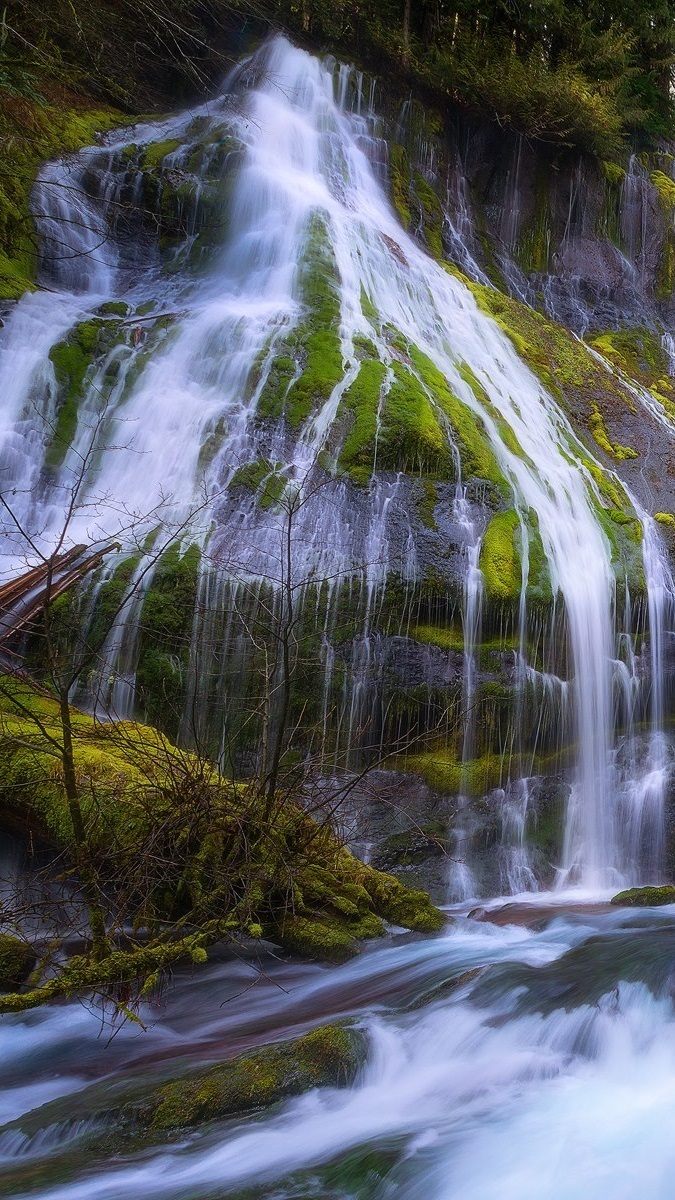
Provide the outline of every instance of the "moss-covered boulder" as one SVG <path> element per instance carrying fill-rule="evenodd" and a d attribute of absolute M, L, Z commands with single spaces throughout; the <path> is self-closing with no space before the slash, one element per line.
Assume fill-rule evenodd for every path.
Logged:
<path fill-rule="evenodd" d="M 251 1051 L 232 1060 L 159 1089 L 146 1104 L 133 1109 L 143 1127 L 153 1130 L 165 1130 L 193 1125 L 261 1108 L 317 1087 L 350 1085 L 354 1080 L 364 1053 L 363 1040 L 357 1032 L 344 1026 L 322 1026 L 298 1039 Z"/>
<path fill-rule="evenodd" d="M 106 903 L 123 903 L 125 922 L 152 935 L 122 949 L 111 943 L 107 957 L 91 960 L 86 954 L 65 964 L 56 980 L 48 979 L 34 989 L 36 1003 L 92 989 L 114 994 L 119 985 L 130 984 L 145 995 L 157 985 L 159 972 L 182 959 L 198 964 L 207 960 L 209 945 L 224 938 L 265 936 L 302 955 L 339 962 L 358 951 L 360 939 L 381 936 L 387 922 L 424 933 L 438 932 L 446 920 L 424 892 L 413 891 L 355 858 L 340 842 L 329 825 L 318 822 L 290 795 L 272 803 L 253 781 L 236 783 L 223 779 L 209 762 L 180 750 L 156 730 L 129 722 L 103 724 L 73 709 L 70 718 L 75 772 L 87 853 Z M 84 852 L 75 844 L 71 810 L 65 794 L 62 764 L 54 750 L 63 734 L 58 703 L 26 681 L 0 678 L 0 812 L 77 862 Z M 20 1010 L 26 1003 L 21 994 L 3 1001 L 5 1009 Z"/>
<path fill-rule="evenodd" d="M 153 1069 L 150 1079 L 145 1072 L 142 1082 L 111 1080 L 94 1083 L 78 1094 L 52 1101 L 20 1117 L 7 1128 L 31 1138 L 55 1127 L 73 1132 L 82 1146 L 95 1152 L 100 1146 L 128 1151 L 130 1144 L 143 1146 L 165 1139 L 175 1131 L 255 1112 L 318 1087 L 338 1088 L 352 1086 L 366 1055 L 366 1040 L 359 1030 L 344 1024 L 318 1026 L 302 1036 L 249 1049 L 224 1062 L 190 1069 L 165 1063 Z"/>
<path fill-rule="evenodd" d="M 617 893 L 611 900 L 612 905 L 632 907 L 651 907 L 675 904 L 675 885 L 662 885 L 660 886 L 648 886 L 631 888 Z"/>
<path fill-rule="evenodd" d="M 9 934 L 0 934 L 0 991 L 9 992 L 19 987 L 27 978 L 35 962 L 35 955 L 32 947 L 22 940 Z"/>

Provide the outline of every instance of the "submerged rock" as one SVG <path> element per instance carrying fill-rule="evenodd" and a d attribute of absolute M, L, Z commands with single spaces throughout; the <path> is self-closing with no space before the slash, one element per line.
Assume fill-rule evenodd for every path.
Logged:
<path fill-rule="evenodd" d="M 130 1140 L 145 1143 L 176 1130 L 259 1110 L 317 1087 L 346 1087 L 353 1084 L 366 1053 L 365 1039 L 357 1029 L 341 1024 L 319 1026 L 297 1038 L 250 1049 L 227 1061 L 181 1074 L 178 1066 L 175 1078 L 154 1077 L 144 1083 L 106 1082 L 93 1084 L 78 1095 L 57 1099 L 18 1119 L 10 1128 L 28 1139 L 39 1137 L 48 1129 L 60 1128 L 65 1139 L 85 1142 L 90 1149 L 118 1144 L 128 1149 Z"/>
<path fill-rule="evenodd" d="M 320 1027 L 294 1041 L 261 1048 L 157 1090 L 135 1114 L 143 1128 L 162 1130 L 195 1125 L 207 1121 L 262 1108 L 315 1087 L 347 1086 L 354 1082 L 363 1054 L 363 1040 L 357 1032 L 346 1027 L 333 1025 Z"/>

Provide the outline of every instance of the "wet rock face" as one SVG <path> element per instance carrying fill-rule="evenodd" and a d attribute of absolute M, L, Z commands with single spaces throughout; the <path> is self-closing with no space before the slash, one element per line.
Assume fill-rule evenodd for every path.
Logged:
<path fill-rule="evenodd" d="M 392 139 L 404 143 L 413 170 L 419 170 L 440 195 L 448 213 L 443 228 L 443 252 L 470 276 L 489 281 L 583 335 L 591 331 L 668 321 L 670 286 L 664 286 L 663 274 L 671 237 L 672 215 L 667 188 L 657 186 L 661 175 L 671 178 L 668 156 L 655 154 L 648 160 L 602 164 L 590 158 L 539 146 L 461 110 L 441 116 L 413 104 L 407 108 L 407 123 L 393 123 Z"/>
<path fill-rule="evenodd" d="M 465 799 L 436 792 L 419 778 L 391 771 L 377 771 L 354 792 L 350 812 L 344 814 L 345 826 L 355 851 L 379 869 L 392 873 L 410 886 L 425 888 L 437 904 L 458 898 L 454 879 L 458 865 L 469 871 L 475 895 L 493 895 L 551 887 L 555 878 L 555 865 L 560 859 L 564 814 L 571 787 L 561 775 L 539 776 L 507 783 L 483 796 Z"/>

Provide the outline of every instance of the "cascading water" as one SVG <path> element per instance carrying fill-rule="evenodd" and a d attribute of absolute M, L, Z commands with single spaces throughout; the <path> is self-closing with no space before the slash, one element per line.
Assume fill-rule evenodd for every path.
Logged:
<path fill-rule="evenodd" d="M 201 559 L 185 674 L 180 737 L 211 734 L 214 757 L 229 764 L 233 734 L 250 719 L 244 683 L 258 669 L 247 633 L 291 614 L 294 629 L 306 627 L 316 672 L 305 681 L 328 768 L 377 741 L 387 751 L 387 678 L 398 666 L 425 688 L 426 733 L 445 735 L 432 689 L 455 675 L 461 706 L 459 790 L 468 794 L 485 735 L 476 705 L 487 638 L 511 644 L 511 719 L 500 735 L 505 777 L 486 800 L 496 802 L 501 845 L 493 847 L 501 890 L 535 890 L 526 832 L 539 785 L 524 768 L 542 744 L 573 757 L 560 881 L 592 887 L 661 876 L 667 775 L 665 679 L 675 588 L 653 519 L 590 457 L 562 411 L 467 291 L 401 230 L 378 179 L 387 159 L 361 79 L 339 69 L 335 104 L 330 70 L 278 38 L 232 74 L 224 99 L 185 115 L 122 133 L 60 165 L 45 168 L 35 194 L 49 291 L 24 298 L 5 325 L 1 363 L 3 492 L 16 518 L 3 529 L 7 570 L 25 560 L 24 527 L 48 550 L 59 534 L 80 464 L 87 465 L 68 539 L 125 541 L 124 554 L 86 599 L 93 622 L 106 583 L 138 581 L 105 645 L 100 673 L 113 689 L 100 708 L 125 715 L 139 706 L 145 596 L 167 565 L 156 538 Z M 390 939 L 339 968 L 285 962 L 261 949 L 178 978 L 159 1009 L 143 999 L 140 1028 L 128 1022 L 106 1044 L 98 1015 L 72 1003 L 0 1021 L 0 1190 L 5 1197 L 74 1200 L 340 1197 L 349 1200 L 520 1200 L 524 1192 L 551 1200 L 665 1200 L 672 1192 L 673 1025 L 672 910 L 637 912 L 587 904 L 579 890 L 510 904 L 455 905 L 447 935 L 430 940 Z M 110 1113 L 143 1111 L 133 1098 L 166 1084 L 167 1072 L 199 1068 L 245 1049 L 347 1015 L 361 1023 L 368 1059 L 352 1088 L 323 1088 L 244 1120 L 219 1116 L 186 1135 L 145 1130 L 137 1143 Z M 452 594 L 448 620 L 440 647 L 426 635 L 436 612 L 420 581 L 430 563 Z M 491 590 L 489 546 L 505 528 L 515 588 L 502 605 Z M 639 569 L 620 561 L 610 510 L 621 528 L 640 520 Z M 414 406 L 426 422 L 407 464 L 391 450 Z M 83 372 L 75 419 L 63 424 L 64 371 L 74 361 Z M 635 403 L 672 439 L 669 417 L 655 397 L 635 388 Z M 469 895 L 479 877 L 460 861 L 454 883 Z M 24 868 L 18 850 L 6 867 L 13 886 Z M 88 338 L 98 346 L 93 366 L 82 366 Z M 279 536 L 291 532 L 292 555 L 279 555 Z M 293 389 L 313 370 L 310 394 Z M 423 465 L 433 450 L 434 489 Z"/>
<path fill-rule="evenodd" d="M 263 608 L 288 571 L 295 610 L 315 604 L 322 629 L 322 721 L 336 753 L 370 743 L 381 672 L 376 623 L 392 576 L 413 590 L 420 580 L 407 476 L 393 468 L 392 421 L 403 431 L 413 402 L 422 414 L 410 463 L 430 449 L 451 463 L 455 501 L 446 516 L 464 547 L 465 706 L 472 709 L 473 645 L 481 636 L 481 539 L 490 509 L 475 516 L 466 507 L 466 423 L 493 465 L 492 504 L 509 505 L 510 536 L 520 548 L 520 600 L 516 602 L 521 688 L 544 676 L 528 660 L 529 587 L 538 546 L 566 645 L 561 682 L 576 760 L 561 866 L 561 878 L 596 888 L 640 873 L 632 822 L 620 819 L 616 796 L 632 794 L 630 772 L 642 770 L 628 751 L 619 768 L 613 690 L 620 643 L 635 632 L 619 625 L 626 585 L 603 520 L 602 472 L 578 440 L 562 411 L 460 281 L 443 270 L 400 227 L 376 174 L 384 156 L 360 87 L 354 114 L 334 102 L 332 75 L 320 63 L 278 38 L 232 76 L 221 101 L 155 126 L 138 126 L 43 172 L 34 197 L 46 271 L 53 293 L 26 298 L 6 326 L 2 375 L 7 414 L 1 455 L 18 523 L 49 545 L 62 527 L 65 496 L 81 462 L 88 465 L 69 533 L 72 541 L 119 537 L 133 524 L 136 546 L 161 522 L 181 542 L 205 549 L 188 675 L 186 701 L 191 721 L 216 747 L 231 743 L 223 713 L 237 709 L 236 687 L 247 659 L 240 628 L 229 639 L 239 595 Z M 90 317 L 114 344 L 103 347 L 70 431 L 60 426 L 56 402 L 62 339 L 73 345 Z M 102 677 L 114 683 L 106 702 L 121 717 L 133 711 L 135 627 L 155 567 L 141 551 L 142 589 L 105 647 Z M 645 549 L 652 635 L 659 644 L 663 571 L 657 543 L 650 532 Z M 356 599 L 352 612 L 359 625 L 350 656 L 336 664 L 335 614 L 348 589 Z M 146 225 L 169 210 L 174 236 L 167 270 Z M 353 421 L 373 421 L 371 466 L 348 449 Z M 267 502 L 234 485 L 263 463 Z M 293 510 L 293 556 L 287 565 L 279 560 L 279 532 Z M 369 369 L 377 382 L 375 405 L 360 388 Z M 334 326 L 315 349 L 312 320 Z M 351 476 L 329 482 L 335 464 L 351 463 Z M 42 406 L 42 447 L 29 417 Z M 473 752 L 470 714 L 463 735 L 465 757 Z M 655 805 L 651 831 L 638 835 L 657 845 Z M 14 562 L 21 553 L 15 529 L 9 537 Z M 337 80 L 343 99 L 349 91 L 344 71 Z M 115 323 L 111 299 L 128 315 Z M 222 574 L 220 583 L 210 581 L 210 562 Z M 207 658 L 217 663 L 204 681 Z"/>

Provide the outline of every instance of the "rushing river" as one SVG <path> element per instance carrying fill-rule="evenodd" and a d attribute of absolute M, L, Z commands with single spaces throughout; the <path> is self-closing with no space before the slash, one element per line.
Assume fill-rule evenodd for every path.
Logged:
<path fill-rule="evenodd" d="M 675 1159 L 670 1132 L 675 1111 L 675 912 L 671 909 L 636 912 L 551 898 L 542 895 L 497 916 L 507 925 L 478 920 L 458 911 L 447 935 L 429 940 L 391 939 L 340 968 L 294 965 L 276 960 L 223 962 L 192 978 L 178 978 L 158 1008 L 143 1011 L 146 1033 L 128 1024 L 115 1033 L 80 1003 L 2 1021 L 0 1032 L 2 1058 L 0 1195 L 58 1200 L 240 1197 L 429 1200 L 520 1200 L 525 1195 L 541 1200 L 664 1200 L 672 1195 Z M 93 1111 L 109 1085 L 142 1079 L 211 1060 L 329 1019 L 350 1017 L 366 1030 L 369 1054 L 354 1088 L 316 1090 L 257 1117 L 213 1124 L 168 1143 L 108 1154 L 101 1129 L 93 1150 L 78 1148 L 78 1139 L 94 1136 L 86 1121 L 88 1087 Z M 69 1115 L 76 1092 L 78 1119 Z"/>

